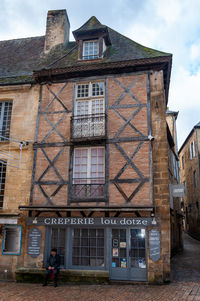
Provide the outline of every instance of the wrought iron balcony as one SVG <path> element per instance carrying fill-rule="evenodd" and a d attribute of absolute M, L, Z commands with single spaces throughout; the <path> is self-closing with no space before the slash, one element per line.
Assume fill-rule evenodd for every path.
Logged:
<path fill-rule="evenodd" d="M 81 199 L 86 199 L 104 198 L 105 196 L 105 182 L 104 178 L 92 178 L 82 179 L 78 178 L 80 179 L 73 179 L 73 182 L 71 192 L 71 196 L 74 200 L 74 198 Z"/>
<path fill-rule="evenodd" d="M 105 136 L 105 116 L 104 112 L 99 114 L 83 115 L 72 116 L 71 119 L 71 135 L 72 139 L 81 138 L 97 137 L 101 137 Z"/>
<path fill-rule="evenodd" d="M 9 140 L 8 137 L 9 139 L 10 130 L 8 129 L 4 129 L 6 130 L 0 130 L 0 141 L 8 141 Z"/>

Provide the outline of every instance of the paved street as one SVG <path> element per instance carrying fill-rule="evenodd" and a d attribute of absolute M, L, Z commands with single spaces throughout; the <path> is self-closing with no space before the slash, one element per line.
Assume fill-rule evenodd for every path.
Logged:
<path fill-rule="evenodd" d="M 171 266 L 172 268 L 172 276 L 174 281 L 200 281 L 200 241 L 194 239 L 188 235 L 183 233 L 184 248 L 183 252 L 178 253 L 177 255 L 172 258 Z"/>
<path fill-rule="evenodd" d="M 78 300 L 85 301 L 132 301 L 137 300 L 146 301 L 146 300 L 150 301 L 160 300 L 164 301 L 179 300 L 200 300 L 200 282 L 178 282 L 167 285 L 158 286 L 138 285 L 67 285 L 54 288 L 53 286 L 43 287 L 36 284 L 26 284 L 4 283 L 0 283 L 0 300 L 3 301 L 52 301 L 74 301 Z"/>
<path fill-rule="evenodd" d="M 160 285 L 156 286 L 148 285 L 91 285 L 62 285 L 56 288 L 52 286 L 43 287 L 38 284 L 19 284 L 11 282 L 0 282 L 0 301 L 52 301 L 74 301 L 78 300 L 85 301 L 132 301 L 136 300 L 147 301 L 154 301 L 159 300 L 163 301 L 186 300 L 190 301 L 198 300 L 200 301 L 200 275 L 199 271 L 200 257 L 200 243 L 187 235 L 184 235 L 184 251 L 172 258 L 172 268 L 174 281 L 167 285 Z"/>

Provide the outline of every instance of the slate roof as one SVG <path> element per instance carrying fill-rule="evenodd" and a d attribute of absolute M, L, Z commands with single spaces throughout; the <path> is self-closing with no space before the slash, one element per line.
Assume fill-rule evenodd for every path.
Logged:
<path fill-rule="evenodd" d="M 181 151 L 184 147 L 191 136 L 196 128 L 200 128 L 200 122 L 198 122 L 192 129 L 188 135 L 180 148 L 178 152 L 179 155 Z"/>
<path fill-rule="evenodd" d="M 111 46 L 108 47 L 104 54 L 104 58 L 98 61 L 99 64 L 105 63 L 143 59 L 163 57 L 167 57 L 171 56 L 171 54 L 155 50 L 141 45 L 124 36 L 112 29 L 108 27 L 108 31 L 111 42 Z M 74 48 L 69 51 L 69 46 L 67 50 L 59 46 L 49 53 L 49 55 L 45 57 L 43 61 L 41 61 L 40 68 L 43 69 L 51 69 L 64 68 L 72 66 L 76 66 L 85 65 L 85 61 L 77 61 L 78 55 L 78 48 L 74 42 Z M 98 62 L 92 60 L 87 62 L 87 64 L 95 64 Z"/>
<path fill-rule="evenodd" d="M 132 66 L 132 61 L 141 60 L 144 66 L 147 62 L 150 63 L 156 59 L 158 63 L 160 61 L 168 61 L 167 64 L 168 82 L 172 63 L 168 64 L 169 59 L 171 63 L 171 54 L 155 50 L 141 45 L 124 36 L 112 29 L 100 23 L 95 17 L 91 17 L 86 23 L 77 30 L 75 32 L 106 28 L 106 31 L 109 35 L 111 45 L 106 48 L 103 59 L 91 61 L 82 61 L 78 60 L 78 48 L 76 42 L 69 42 L 66 49 L 63 45 L 59 45 L 53 48 L 47 56 L 43 54 L 45 36 L 29 38 L 4 41 L 0 41 L 0 85 L 17 84 L 19 83 L 34 82 L 33 71 L 42 72 L 42 70 L 64 70 L 69 73 L 68 68 L 76 68 L 78 73 L 80 69 L 87 69 L 94 68 L 98 69 L 103 68 L 104 64 L 110 65 L 112 63 L 119 64 L 122 62 L 129 62 L 130 66 Z"/>
<path fill-rule="evenodd" d="M 75 34 L 75 35 L 79 33 L 84 32 L 91 30 L 92 30 L 106 29 L 108 27 L 106 26 L 101 24 L 98 19 L 94 16 L 91 17 L 91 18 L 78 29 L 74 31 L 73 30 L 73 34 Z"/>
<path fill-rule="evenodd" d="M 0 85 L 23 83 L 30 82 L 34 81 L 33 76 L 33 69 L 38 65 L 42 55 L 44 47 L 44 36 L 39 37 L 27 38 L 20 39 L 16 39 L 4 41 L 0 41 Z"/>

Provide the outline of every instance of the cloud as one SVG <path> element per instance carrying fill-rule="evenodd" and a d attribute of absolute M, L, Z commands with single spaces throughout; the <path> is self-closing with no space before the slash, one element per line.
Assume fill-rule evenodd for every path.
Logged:
<path fill-rule="evenodd" d="M 69 16 L 72 31 L 77 29 L 93 15 L 94 15 L 103 23 L 143 45 L 173 54 L 173 60 L 169 102 L 169 106 L 173 109 L 181 111 L 177 120 L 178 130 L 180 127 L 179 141 L 182 141 L 187 135 L 189 130 L 199 121 L 198 117 L 200 110 L 199 94 L 200 70 L 200 24 L 199 20 L 200 2 L 199 0 L 131 0 L 102 0 L 100 5 L 97 0 L 56 0 L 34 0 L 1 0 L 0 23 L 0 40 L 31 36 L 44 35 L 47 11 L 53 9 L 62 9 L 66 8 Z"/>
<path fill-rule="evenodd" d="M 164 22 L 167 27 L 173 27 L 176 22 L 180 19 L 182 8 L 183 8 L 180 1 L 173 0 L 169 0 L 167 1 L 153 1 L 153 3 L 152 3 L 155 10 L 155 14 L 160 18 L 162 22 Z"/>

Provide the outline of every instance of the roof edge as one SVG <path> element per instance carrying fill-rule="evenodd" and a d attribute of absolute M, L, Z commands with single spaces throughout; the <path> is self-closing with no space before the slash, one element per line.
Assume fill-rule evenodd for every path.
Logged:
<path fill-rule="evenodd" d="M 179 155 L 180 153 L 186 144 L 193 133 L 196 128 L 200 128 L 200 125 L 196 124 L 192 129 L 188 135 L 180 148 L 178 152 Z"/>

